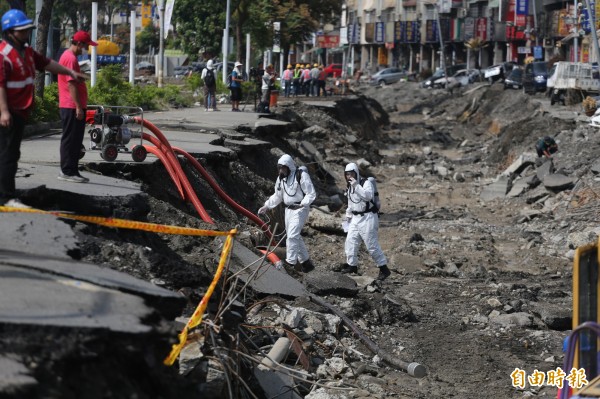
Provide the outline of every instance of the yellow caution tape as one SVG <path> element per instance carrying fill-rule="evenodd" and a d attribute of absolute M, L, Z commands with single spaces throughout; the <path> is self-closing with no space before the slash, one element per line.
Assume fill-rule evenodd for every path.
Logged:
<path fill-rule="evenodd" d="M 233 238 L 237 233 L 237 229 L 233 229 L 228 232 L 206 230 L 134 221 L 122 219 L 104 217 L 76 215 L 57 211 L 45 211 L 32 208 L 28 209 L 0 206 L 0 212 L 9 212 L 32 213 L 53 215 L 58 217 L 96 224 L 109 227 L 132 229 L 167 234 L 199 236 L 228 236 L 223 247 L 218 267 L 210 286 L 186 325 L 178 336 L 179 338 L 179 343 L 172 346 L 172 350 L 168 357 L 164 360 L 164 364 L 170 366 L 175 362 L 187 340 L 189 330 L 194 328 L 201 324 L 204 312 L 219 280 L 226 264 L 229 258 L 233 243 Z"/>
<path fill-rule="evenodd" d="M 186 343 L 189 331 L 201 324 L 204 312 L 208 304 L 208 302 L 219 280 L 232 248 L 233 238 L 237 233 L 237 228 L 230 231 L 223 247 L 218 267 L 214 277 L 207 291 L 188 322 L 179 335 L 179 343 L 172 346 L 171 352 L 164 361 L 165 365 L 170 366 L 174 363 Z"/>
<path fill-rule="evenodd" d="M 134 221 L 130 220 L 106 217 L 90 216 L 84 216 L 56 211 L 45 211 L 33 208 L 28 209 L 0 206 L 0 212 L 9 212 L 32 213 L 53 215 L 62 218 L 69 219 L 111 227 L 140 230 L 158 233 L 178 235 L 205 236 L 227 236 L 231 232 L 226 232 L 176 226 Z"/>

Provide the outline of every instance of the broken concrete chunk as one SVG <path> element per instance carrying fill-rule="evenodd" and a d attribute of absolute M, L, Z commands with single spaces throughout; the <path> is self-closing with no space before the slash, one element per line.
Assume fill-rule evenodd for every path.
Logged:
<path fill-rule="evenodd" d="M 542 180 L 544 185 L 547 189 L 555 191 L 560 190 L 564 190 L 573 187 L 575 182 L 574 179 L 560 174 L 549 174 Z"/>
<path fill-rule="evenodd" d="M 510 180 L 507 176 L 501 175 L 496 181 L 489 185 L 485 186 L 481 193 L 480 198 L 484 201 L 490 201 L 499 198 L 504 198 L 509 190 L 510 186 Z"/>
<path fill-rule="evenodd" d="M 502 175 L 506 176 L 510 176 L 514 174 L 518 174 L 526 168 L 526 167 L 535 163 L 535 154 L 526 152 L 520 155 L 507 169 L 502 172 Z"/>

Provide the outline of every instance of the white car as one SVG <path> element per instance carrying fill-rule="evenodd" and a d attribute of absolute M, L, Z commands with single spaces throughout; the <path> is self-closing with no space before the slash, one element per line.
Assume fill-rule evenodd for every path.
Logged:
<path fill-rule="evenodd" d="M 452 76 L 448 78 L 443 77 L 433 82 L 433 87 L 444 88 L 449 84 L 452 86 L 465 86 L 474 81 L 477 70 L 469 70 L 463 69 L 458 71 Z"/>

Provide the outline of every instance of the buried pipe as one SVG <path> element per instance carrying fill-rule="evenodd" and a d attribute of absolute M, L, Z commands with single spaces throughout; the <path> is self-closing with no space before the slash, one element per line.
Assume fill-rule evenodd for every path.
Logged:
<path fill-rule="evenodd" d="M 275 268 L 279 269 L 282 267 L 282 263 L 280 258 L 273 252 L 269 252 L 268 250 L 263 247 L 256 247 L 262 254 L 266 254 L 267 259 L 275 266 Z"/>
<path fill-rule="evenodd" d="M 289 338 L 285 337 L 280 337 L 275 343 L 267 355 L 262 360 L 258 368 L 261 370 L 268 370 L 276 368 L 279 364 L 288 354 L 290 350 L 291 346 L 291 342 Z"/>
<path fill-rule="evenodd" d="M 183 199 L 185 199 L 185 195 L 180 181 L 173 167 L 167 158 L 165 154 L 156 147 L 148 145 L 144 145 L 144 147 L 148 153 L 155 155 L 163 164 L 172 180 L 175 184 L 179 193 Z"/>
<path fill-rule="evenodd" d="M 393 357 L 381 350 L 374 341 L 373 341 L 367 336 L 342 312 L 329 303 L 318 297 L 313 295 L 309 295 L 310 300 L 328 309 L 341 318 L 344 322 L 372 352 L 379 356 L 383 361 L 407 373 L 411 376 L 418 378 L 424 377 L 427 373 L 425 366 L 415 362 L 408 363 Z"/>
<path fill-rule="evenodd" d="M 426 367 L 416 362 L 408 363 L 393 357 L 381 350 L 376 343 L 367 336 L 342 312 L 327 302 L 317 296 L 309 295 L 310 300 L 328 309 L 342 319 L 342 320 L 370 350 L 381 358 L 385 362 L 405 372 L 413 377 L 420 378 L 426 376 L 427 372 Z M 268 252 L 266 247 L 256 247 L 260 252 L 267 255 L 267 259 L 277 267 L 278 263 L 281 264 L 279 257 L 273 252 Z M 282 352 L 281 346 L 275 351 L 275 345 L 267 357 L 260 363 L 263 365 L 274 366 L 268 362 L 268 358 L 276 360 L 274 356 Z M 281 339 L 274 345 L 282 344 L 280 346 L 285 344 Z M 272 352 L 274 352 L 272 357 Z"/>
<path fill-rule="evenodd" d="M 256 215 L 245 208 L 236 202 L 230 197 L 227 195 L 206 170 L 195 158 L 185 151 L 174 146 L 173 150 L 177 153 L 182 155 L 194 166 L 220 198 L 221 198 L 233 209 L 258 225 L 265 234 L 271 239 L 272 235 L 267 224 Z"/>
<path fill-rule="evenodd" d="M 132 119 L 137 123 L 149 129 L 159 140 L 161 145 L 156 145 L 159 144 L 150 138 L 152 137 L 145 133 L 143 134 L 144 138 L 150 141 L 158 147 L 166 156 L 170 161 L 175 170 L 178 177 L 182 184 L 186 194 L 197 211 L 202 220 L 213 225 L 214 222 L 201 203 L 193 189 L 178 160 L 171 146 L 166 138 L 155 125 L 139 117 L 136 117 Z"/>

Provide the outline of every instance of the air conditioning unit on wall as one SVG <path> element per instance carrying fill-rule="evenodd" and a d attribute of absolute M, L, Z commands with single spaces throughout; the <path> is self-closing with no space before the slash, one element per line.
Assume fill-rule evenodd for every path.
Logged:
<path fill-rule="evenodd" d="M 467 9 L 463 8 L 459 8 L 457 14 L 458 18 L 465 18 L 467 15 L 468 14 Z"/>

